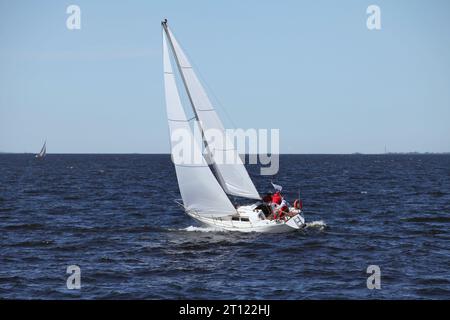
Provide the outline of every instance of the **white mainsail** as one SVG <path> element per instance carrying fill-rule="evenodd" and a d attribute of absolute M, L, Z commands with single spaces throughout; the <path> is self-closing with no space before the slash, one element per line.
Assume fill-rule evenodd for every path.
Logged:
<path fill-rule="evenodd" d="M 217 217 L 235 214 L 236 210 L 217 181 L 208 165 L 203 157 L 201 149 L 194 140 L 189 122 L 184 111 L 177 88 L 176 82 L 171 63 L 167 43 L 166 37 L 163 33 L 163 53 L 164 75 L 166 105 L 171 139 L 172 153 L 172 157 L 175 167 L 179 187 L 185 209 L 206 217 Z M 184 161 L 178 157 L 178 154 L 174 154 L 174 145 L 179 142 L 176 135 L 177 132 L 188 134 L 192 142 L 191 146 L 191 150 L 183 150 L 183 152 L 192 153 L 195 158 L 201 160 L 196 162 L 186 159 Z"/>
<path fill-rule="evenodd" d="M 202 85 L 193 70 L 191 65 L 176 39 L 166 25 L 175 54 L 178 63 L 187 88 L 188 94 L 204 135 L 210 155 L 213 160 L 213 164 L 219 181 L 226 193 L 233 195 L 254 199 L 261 199 L 241 160 L 234 144 L 229 138 L 217 139 L 212 135 L 221 131 L 222 137 L 226 137 L 224 127 L 211 103 Z"/>
<path fill-rule="evenodd" d="M 38 152 L 40 153 L 36 155 L 36 158 L 44 158 L 46 154 L 46 142 L 45 140 L 43 147 L 42 147 L 40 152 Z"/>

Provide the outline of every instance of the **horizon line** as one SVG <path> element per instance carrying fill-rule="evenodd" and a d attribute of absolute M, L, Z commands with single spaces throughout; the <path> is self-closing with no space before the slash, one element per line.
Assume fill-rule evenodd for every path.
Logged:
<path fill-rule="evenodd" d="M 258 154 L 251 153 L 239 154 L 244 156 L 251 155 L 398 155 L 403 154 L 407 155 L 416 154 L 450 154 L 450 151 L 438 152 L 430 152 L 409 151 L 405 152 L 392 152 L 370 153 L 355 152 L 349 153 L 273 153 L 275 154 L 267 153 L 256 153 Z M 92 152 L 58 152 L 48 153 L 47 151 L 47 155 L 51 154 L 54 155 L 171 155 L 171 153 L 163 152 L 146 153 L 136 152 L 98 152 L 100 153 Z M 33 155 L 37 153 L 33 152 L 14 152 L 0 151 L 0 154 L 20 154 Z"/>

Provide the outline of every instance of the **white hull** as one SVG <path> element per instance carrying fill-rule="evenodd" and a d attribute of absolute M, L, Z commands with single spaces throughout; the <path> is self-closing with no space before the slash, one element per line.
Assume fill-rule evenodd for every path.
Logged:
<path fill-rule="evenodd" d="M 227 231 L 248 232 L 275 233 L 281 233 L 292 232 L 300 229 L 305 226 L 305 222 L 300 213 L 294 212 L 295 208 L 291 208 L 291 212 L 296 214 L 286 220 L 271 220 L 265 219 L 260 210 L 256 211 L 253 211 L 254 205 L 250 206 L 242 206 L 237 209 L 239 215 L 221 217 L 219 218 L 201 216 L 193 212 L 185 212 L 191 217 L 203 224 L 207 226 Z"/>

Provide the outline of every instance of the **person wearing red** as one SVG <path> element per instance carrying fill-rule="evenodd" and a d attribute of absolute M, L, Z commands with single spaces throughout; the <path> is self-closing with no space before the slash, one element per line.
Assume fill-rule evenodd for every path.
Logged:
<path fill-rule="evenodd" d="M 279 191 L 277 191 L 272 197 L 272 203 L 274 203 L 278 205 L 280 205 L 282 201 L 282 197 Z"/>

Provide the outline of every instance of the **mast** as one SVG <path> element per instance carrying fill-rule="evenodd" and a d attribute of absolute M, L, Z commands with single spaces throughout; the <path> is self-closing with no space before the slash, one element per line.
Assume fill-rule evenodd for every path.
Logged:
<path fill-rule="evenodd" d="M 176 62 L 177 66 L 177 68 L 182 79 L 184 87 L 189 99 L 191 107 L 194 113 L 195 117 L 195 118 L 199 123 L 200 121 L 191 94 L 188 88 L 187 82 L 185 78 L 184 74 L 175 49 L 169 32 L 168 29 L 167 23 L 167 19 L 164 19 L 161 23 L 162 26 L 164 30 Z M 202 140 L 205 146 L 205 148 L 209 148 L 205 140 L 204 131 L 200 124 L 199 126 L 198 126 L 201 132 L 202 138 Z"/>
<path fill-rule="evenodd" d="M 182 79 L 185 90 L 188 96 L 188 98 L 196 120 L 198 124 L 198 127 L 201 133 L 202 141 L 208 155 L 208 162 L 207 160 L 208 165 L 211 165 L 210 161 L 215 161 L 210 157 L 212 156 L 207 142 L 206 140 L 204 131 L 202 126 L 200 123 L 199 117 L 191 94 L 188 88 L 188 85 L 185 77 L 177 54 L 174 46 L 172 40 L 171 36 L 168 30 L 167 19 L 164 19 L 161 23 L 164 30 L 174 57 L 177 65 L 177 68 Z M 221 182 L 221 178 L 214 168 L 212 171 L 215 177 Z M 221 183 L 220 184 L 222 189 L 226 192 Z"/>
<path fill-rule="evenodd" d="M 208 156 L 208 164 L 225 192 L 228 194 L 253 199 L 261 199 L 233 144 L 226 138 L 225 129 L 200 82 L 195 73 L 188 59 L 182 50 L 179 43 L 172 33 L 167 24 L 167 20 L 163 20 L 161 24 L 177 65 L 184 86 L 200 130 L 204 147 L 203 157 Z M 209 129 L 218 129 L 224 136 L 225 140 L 216 141 L 213 137 Z M 235 163 L 224 163 L 225 158 L 230 156 L 235 159 Z M 210 136 L 214 140 L 209 140 Z M 229 149 L 230 144 L 233 148 Z"/>
<path fill-rule="evenodd" d="M 192 150 L 194 157 L 200 156 L 201 162 L 187 163 L 181 158 L 172 158 L 177 178 L 178 184 L 184 207 L 187 212 L 192 212 L 205 217 L 219 217 L 236 214 L 236 210 L 213 174 L 210 168 L 202 155 L 202 150 L 198 141 L 193 141 L 192 146 Z M 173 145 L 178 141 L 172 134 L 178 130 L 182 130 L 189 134 L 190 138 L 193 139 L 191 128 L 181 101 L 177 87 L 174 70 L 171 62 L 168 41 L 166 36 L 163 31 L 163 61 L 166 108 L 170 137 L 170 142 L 172 147 L 171 154 L 174 155 Z"/>

